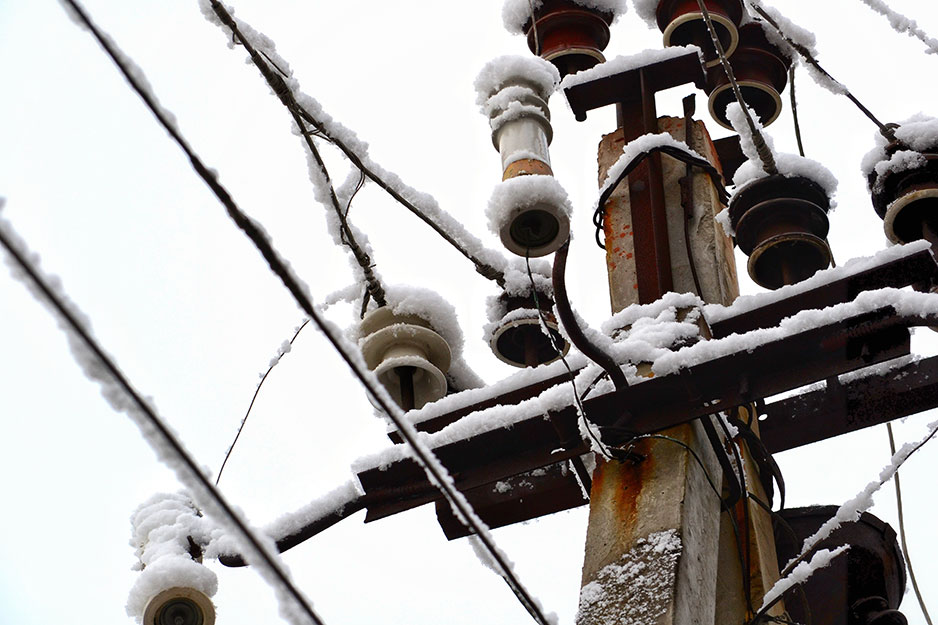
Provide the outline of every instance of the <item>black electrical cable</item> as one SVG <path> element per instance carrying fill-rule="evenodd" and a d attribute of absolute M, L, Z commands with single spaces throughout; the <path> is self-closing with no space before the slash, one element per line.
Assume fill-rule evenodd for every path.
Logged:
<path fill-rule="evenodd" d="M 217 486 L 228 461 L 239 438 L 256 401 L 260 391 L 274 367 L 279 363 L 284 354 L 280 353 L 278 357 L 272 362 L 267 370 L 262 377 L 256 388 L 246 412 L 238 428 L 234 438 L 226 453 L 218 472 L 214 483 Z M 288 343 L 292 346 L 299 334 L 309 324 L 309 319 L 306 319 L 295 331 Z"/>
<path fill-rule="evenodd" d="M 98 344 L 71 309 L 45 281 L 28 259 L 7 236 L 0 227 L 0 242 L 31 282 L 61 317 L 98 365 L 103 368 L 152 428 L 145 438 L 159 457 L 169 453 L 181 463 L 179 470 L 198 483 L 206 495 L 228 520 L 259 558 L 258 564 L 266 568 L 302 611 L 317 625 L 324 624 L 306 598 L 293 583 L 283 566 L 269 554 L 265 545 L 245 523 L 216 487 L 205 475 L 195 461 L 170 429 L 129 382 L 117 366 Z M 73 0 L 64 0 L 93 32 L 98 32 L 82 8 Z M 159 437 L 161 445 L 154 442 L 151 437 Z M 139 427 L 144 428 L 144 423 L 138 423 Z"/>
<path fill-rule="evenodd" d="M 794 130 L 797 144 L 800 156 L 804 157 L 805 153 L 802 140 L 802 136 L 798 113 L 795 86 L 795 64 L 793 63 L 789 69 L 789 91 Z"/>
<path fill-rule="evenodd" d="M 147 90 L 143 88 L 123 57 L 90 19 L 75 0 L 63 0 L 73 9 L 117 67 L 171 137 L 188 157 L 194 169 L 224 206 L 229 216 L 257 248 L 273 273 L 278 277 L 302 309 L 326 337 L 358 379 L 396 426 L 402 438 L 412 449 L 414 460 L 425 469 L 430 480 L 453 507 L 454 511 L 478 537 L 480 543 L 500 570 L 503 578 L 528 612 L 541 625 L 550 625 L 539 605 L 524 587 L 482 526 L 467 500 L 458 492 L 442 464 L 416 440 L 416 432 L 397 407 L 388 402 L 384 393 L 375 386 L 373 374 L 363 368 L 359 355 L 353 354 L 339 331 L 328 324 L 314 307 L 305 287 L 281 259 L 265 234 L 238 206 L 214 173 L 208 169 L 188 144 Z"/>
<path fill-rule="evenodd" d="M 751 528 L 751 517 L 748 502 L 748 495 L 749 491 L 745 473 L 745 466 L 738 448 L 723 420 L 719 417 L 717 420 L 726 437 L 727 442 L 731 446 L 737 464 L 739 480 L 742 492 L 743 523 L 746 537 L 744 548 L 741 544 L 743 569 L 744 573 L 742 577 L 745 598 L 749 614 L 753 612 L 751 593 L 751 581 L 748 573 L 751 569 L 751 545 L 749 539 Z"/>
<path fill-rule="evenodd" d="M 540 304 L 536 286 L 530 264 L 529 249 L 525 256 L 525 262 L 536 310 L 539 316 L 540 327 L 547 336 L 552 347 L 558 355 L 566 369 L 573 394 L 579 418 L 582 420 L 589 435 L 605 458 L 613 459 L 608 449 L 594 432 L 591 424 L 586 416 L 586 412 L 576 386 L 575 376 L 561 348 L 557 343 L 556 338 L 550 329 Z M 592 385 L 589 386 L 584 394 L 589 391 Z"/>
<path fill-rule="evenodd" d="M 709 175 L 714 184 L 721 202 L 726 203 L 729 199 L 721 174 L 712 164 L 705 160 L 694 156 L 677 147 L 671 146 L 656 146 L 637 154 L 625 167 L 611 183 L 607 180 L 597 202 L 593 217 L 593 224 L 596 230 L 595 237 L 597 245 L 602 249 L 606 249 L 604 243 L 599 236 L 604 232 L 605 206 L 611 196 L 626 177 L 647 158 L 654 154 L 659 153 L 665 154 L 680 161 L 701 169 Z"/>
<path fill-rule="evenodd" d="M 902 549 L 909 572 L 909 576 L 922 613 L 928 625 L 932 625 L 932 621 L 919 588 L 916 577 L 914 572 L 906 539 L 906 534 L 904 520 L 904 514 L 900 481 L 898 470 L 894 477 L 894 483 L 896 494 L 898 517 Z M 893 429 L 891 423 L 886 423 L 891 456 L 895 456 L 896 450 Z"/>
<path fill-rule="evenodd" d="M 363 161 L 361 157 L 338 137 L 330 135 L 324 124 L 305 108 L 298 105 L 297 112 L 303 119 L 314 127 L 319 135 L 325 137 L 347 157 L 349 161 L 395 200 L 413 213 L 474 264 L 477 272 L 500 285 L 504 285 L 504 273 L 499 269 L 485 262 L 479 258 L 456 238 L 411 201 L 403 195 Z M 237 37 L 248 52 L 251 58 L 271 87 L 279 96 L 281 87 L 287 88 L 280 76 L 273 78 L 269 72 L 265 73 L 265 63 L 261 62 L 260 57 L 240 31 L 236 22 L 223 5 L 216 0 L 210 0 L 212 8 L 219 19 Z"/>

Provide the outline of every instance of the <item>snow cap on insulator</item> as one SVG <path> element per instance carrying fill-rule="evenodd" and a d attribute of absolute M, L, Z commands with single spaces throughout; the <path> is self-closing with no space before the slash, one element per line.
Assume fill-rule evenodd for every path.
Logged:
<path fill-rule="evenodd" d="M 938 230 L 938 119 L 920 114 L 900 124 L 891 125 L 895 140 L 890 141 L 877 132 L 877 146 L 864 157 L 862 166 L 871 194 L 874 209 L 884 221 L 884 229 L 889 240 L 895 243 L 906 243 L 924 238 L 935 243 Z"/>
<path fill-rule="evenodd" d="M 507 249 L 519 256 L 539 257 L 552 253 L 561 247 L 569 236 L 572 207 L 565 190 L 554 177 L 543 175 L 527 175 L 504 180 L 494 188 L 486 213 L 491 231 L 498 235 Z"/>
<path fill-rule="evenodd" d="M 542 259 L 532 259 L 527 263 L 521 258 L 512 261 L 505 273 L 505 283 L 502 292 L 487 299 L 487 317 L 489 322 L 484 326 L 484 338 L 498 358 L 508 364 L 518 367 L 532 367 L 553 362 L 569 351 L 569 344 L 561 334 L 553 310 L 554 305 L 550 263 Z"/>
<path fill-rule="evenodd" d="M 355 330 L 367 366 L 374 371 L 393 400 L 404 410 L 417 409 L 446 395 L 448 386 L 446 376 L 452 361 L 461 352 L 463 340 L 453 307 L 434 292 L 416 287 L 395 286 L 386 288 L 388 304 L 367 313 Z"/>
<path fill-rule="evenodd" d="M 627 6 L 625 0 L 506 0 L 503 6 L 503 21 L 507 30 L 514 34 L 525 34 L 530 51 L 553 63 L 563 76 L 590 68 L 605 60 L 602 53 L 610 39 L 609 27 L 618 16 L 626 12 Z"/>

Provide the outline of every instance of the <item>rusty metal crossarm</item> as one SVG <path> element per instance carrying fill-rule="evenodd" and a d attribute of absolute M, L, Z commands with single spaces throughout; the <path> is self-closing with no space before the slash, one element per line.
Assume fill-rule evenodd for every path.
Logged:
<path fill-rule="evenodd" d="M 866 377 L 855 376 L 841 385 L 831 382 L 839 376 L 909 355 L 909 326 L 938 325 L 937 314 L 899 315 L 889 305 L 747 349 L 742 349 L 675 372 L 630 385 L 625 392 L 608 392 L 583 401 L 588 418 L 601 427 L 616 422 L 624 406 L 629 406 L 633 434 L 648 434 L 759 398 L 775 395 L 820 380 L 830 380 L 828 387 L 767 405 L 768 418 L 761 423 L 763 440 L 770 451 L 779 451 L 938 406 L 938 357 L 889 368 L 875 369 Z M 569 406 L 546 415 L 533 414 L 508 425 L 434 447 L 434 451 L 453 476 L 459 490 L 468 491 L 582 455 L 590 450 L 590 443 L 582 436 L 575 407 Z M 289 549 L 366 507 L 366 523 L 437 500 L 441 497 L 419 466 L 407 456 L 385 466 L 363 469 L 356 475 L 365 493 L 286 536 L 272 536 L 281 550 Z M 236 553 L 219 557 L 223 565 L 238 566 L 244 563 Z M 470 419 L 485 419 L 486 411 L 469 415 Z M 780 415 L 791 415 L 787 424 Z M 513 393 L 528 394 L 524 388 Z M 791 365 L 779 368 L 780 361 Z"/>
<path fill-rule="evenodd" d="M 615 424 L 626 406 L 632 415 L 629 425 L 630 434 L 652 433 L 709 414 L 908 354 L 910 347 L 908 326 L 938 324 L 938 317 L 901 317 L 892 307 L 886 306 L 750 348 L 745 348 L 693 366 L 676 374 L 659 376 L 630 386 L 625 391 L 602 394 L 584 401 L 587 418 L 600 427 Z M 570 406 L 552 413 L 550 421 L 542 414 L 528 416 L 508 425 L 436 447 L 435 452 L 463 491 L 583 454 L 590 448 L 579 432 L 575 407 Z M 367 522 L 433 501 L 437 498 L 418 465 L 409 458 L 402 458 L 384 467 L 363 470 L 357 474 L 366 495 L 382 493 L 381 500 L 369 502 Z M 471 419 L 485 419 L 484 412 L 467 417 Z"/>

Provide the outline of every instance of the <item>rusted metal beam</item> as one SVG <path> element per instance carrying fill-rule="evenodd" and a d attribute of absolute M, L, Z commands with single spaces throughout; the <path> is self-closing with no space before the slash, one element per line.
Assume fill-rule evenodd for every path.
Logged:
<path fill-rule="evenodd" d="M 625 392 L 604 394 L 583 402 L 588 418 L 602 427 L 617 422 L 626 406 L 632 414 L 628 426 L 632 434 L 650 433 L 691 421 L 698 417 L 908 354 L 909 340 L 908 325 L 920 322 L 899 317 L 888 307 L 696 365 L 677 374 L 658 377 L 630 386 Z M 435 453 L 452 474 L 458 487 L 464 491 L 581 455 L 590 449 L 578 430 L 576 409 L 572 406 L 552 414 L 549 420 L 540 415 L 434 449 Z M 419 466 L 409 457 L 383 467 L 362 471 L 358 476 L 369 502 L 367 522 L 437 500 L 439 496 Z M 781 361 L 792 365 L 780 368 Z"/>
<path fill-rule="evenodd" d="M 901 288 L 925 281 L 929 282 L 938 278 L 938 263 L 930 250 L 925 249 L 905 257 L 883 263 L 873 268 L 831 282 L 736 316 L 710 324 L 714 338 L 721 338 L 734 334 L 741 334 L 755 329 L 775 327 L 783 319 L 804 310 L 821 309 L 837 304 L 852 301 L 860 292 L 888 287 Z"/>
<path fill-rule="evenodd" d="M 932 357 L 881 373 L 841 383 L 828 382 L 826 388 L 790 397 L 767 405 L 759 420 L 763 441 L 770 452 L 775 453 L 812 443 L 938 407 L 938 357 Z"/>

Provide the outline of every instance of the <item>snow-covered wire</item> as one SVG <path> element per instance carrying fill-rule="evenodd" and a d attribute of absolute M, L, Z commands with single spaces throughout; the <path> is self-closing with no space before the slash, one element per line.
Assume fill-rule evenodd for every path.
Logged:
<path fill-rule="evenodd" d="M 215 479 L 215 484 L 217 487 L 224 469 L 243 430 L 261 389 L 273 369 L 280 361 L 284 355 L 290 351 L 294 342 L 300 333 L 309 324 L 309 319 L 305 319 L 295 330 L 294 334 L 289 340 L 284 342 L 278 350 L 277 355 L 270 361 L 268 369 L 263 373 L 254 393 L 244 416 L 241 421 L 234 438 L 226 453 Z"/>
<path fill-rule="evenodd" d="M 416 462 L 424 468 L 429 479 L 453 508 L 455 514 L 479 537 L 479 541 L 498 565 L 501 574 L 518 599 L 539 625 L 552 625 L 554 620 L 545 616 L 539 601 L 530 594 L 517 577 L 511 563 L 495 543 L 491 535 L 466 498 L 455 486 L 452 476 L 420 438 L 416 430 L 367 366 L 357 348 L 347 340 L 340 329 L 328 321 L 314 306 L 307 286 L 281 257 L 262 228 L 241 210 L 214 173 L 207 168 L 174 125 L 169 114 L 161 108 L 150 91 L 131 68 L 130 62 L 97 27 L 74 0 L 63 0 L 79 17 L 164 128 L 189 158 L 195 170 L 224 206 L 229 216 L 251 241 L 275 274 L 349 367 L 353 373 L 394 423 Z M 298 590 L 287 594 L 296 599 L 316 623 L 321 623 Z M 279 581 L 290 581 L 274 561 L 269 560 Z M 220 495 L 211 483 L 202 475 L 211 493 Z M 252 543 L 262 548 L 255 536 L 251 535 Z M 262 549 L 265 562 L 272 556 Z"/>
<path fill-rule="evenodd" d="M 927 46 L 926 54 L 938 54 L 938 39 L 931 37 L 920 28 L 916 21 L 897 12 L 892 9 L 882 0 L 860 0 L 874 11 L 887 18 L 891 26 L 897 33 L 904 34 L 918 39 Z"/>
<path fill-rule="evenodd" d="M 34 256 L 5 221 L 0 217 L 0 245 L 6 249 L 14 276 L 24 282 L 35 297 L 49 309 L 67 336 L 72 353 L 86 375 L 101 386 L 102 393 L 114 409 L 127 414 L 135 423 L 159 459 L 170 468 L 188 489 L 197 503 L 239 539 L 247 560 L 256 565 L 267 583 L 274 589 L 280 602 L 281 614 L 294 625 L 323 624 L 309 601 L 294 584 L 275 549 L 248 524 L 208 478 L 174 433 L 145 398 L 133 387 L 111 358 L 95 340 L 86 318 L 56 285 L 56 281 L 43 275 Z M 75 0 L 64 0 L 94 33 L 96 28 Z"/>
<path fill-rule="evenodd" d="M 556 337 L 547 324 L 544 312 L 540 305 L 537 286 L 531 269 L 529 252 L 525 254 L 526 268 L 539 321 L 539 326 L 543 334 L 547 336 L 550 343 L 564 365 L 572 388 L 578 419 L 584 426 L 590 437 L 597 447 L 602 455 L 609 459 L 613 458 L 608 449 L 594 432 L 591 424 L 587 418 L 583 403 L 576 386 L 575 376 L 561 347 L 558 343 Z"/>
<path fill-rule="evenodd" d="M 778 173 L 772 152 L 767 145 L 760 131 L 757 127 L 749 111 L 731 66 L 727 58 L 725 51 L 714 26 L 708 8 L 703 0 L 697 0 L 699 7 L 716 50 L 723 69 L 730 83 L 737 102 L 744 111 L 753 142 L 756 147 L 763 168 L 767 174 L 774 175 Z"/>
<path fill-rule="evenodd" d="M 823 540 L 830 536 L 832 532 L 838 528 L 845 522 L 856 522 L 873 503 L 872 496 L 887 482 L 895 476 L 901 466 L 917 451 L 938 434 L 938 420 L 928 425 L 928 433 L 916 444 L 907 443 L 892 456 L 890 464 L 883 468 L 877 479 L 871 482 L 853 498 L 840 506 L 834 516 L 826 522 L 812 535 L 805 540 L 799 554 L 782 570 L 782 576 L 787 575 Z"/>
<path fill-rule="evenodd" d="M 768 10 L 761 5 L 761 0 L 746 0 L 749 6 L 776 31 L 777 35 L 795 51 L 808 65 L 809 69 L 813 70 L 811 74 L 816 83 L 836 94 L 844 95 L 869 119 L 878 127 L 881 134 L 891 140 L 895 139 L 892 129 L 878 119 L 872 112 L 855 97 L 847 87 L 838 81 L 821 66 L 810 49 L 785 30 L 781 25 L 781 20 L 770 14 Z M 793 26 L 790 22 L 786 21 L 788 25 Z"/>
<path fill-rule="evenodd" d="M 248 50 L 251 59 L 274 90 L 287 89 L 298 104 L 299 115 L 340 150 L 351 163 L 399 203 L 416 215 L 473 263 L 481 275 L 502 285 L 507 262 L 503 255 L 486 247 L 457 220 L 443 210 L 431 196 L 419 192 L 403 183 L 398 176 L 386 170 L 371 159 L 366 144 L 356 137 L 353 132 L 329 116 L 315 99 L 299 90 L 297 81 L 284 70 L 280 70 L 288 79 L 277 76 L 276 88 L 263 68 L 267 66 L 256 53 L 252 54 L 249 49 L 259 50 L 267 59 L 278 58 L 272 42 L 241 20 L 233 17 L 230 9 L 217 0 L 200 0 L 207 19 L 225 30 Z M 287 65 L 285 60 L 275 66 Z"/>
<path fill-rule="evenodd" d="M 901 543 L 903 553 L 907 566 L 914 591 L 923 615 L 928 625 L 932 625 L 932 621 L 919 588 L 912 564 L 910 554 L 907 543 L 904 519 L 904 514 L 899 475 L 897 471 L 894 478 L 894 483 L 896 494 L 898 517 Z M 891 456 L 895 455 L 896 451 L 893 428 L 891 423 L 886 423 Z"/>
<path fill-rule="evenodd" d="M 849 550 L 850 546 L 845 544 L 830 550 L 825 549 L 819 550 L 813 555 L 810 561 L 802 561 L 773 585 L 764 595 L 762 606 L 749 622 L 749 625 L 753 625 L 764 619 L 771 608 L 778 603 L 789 590 L 806 582 L 811 575 L 821 568 L 829 566 L 833 559 Z"/>

